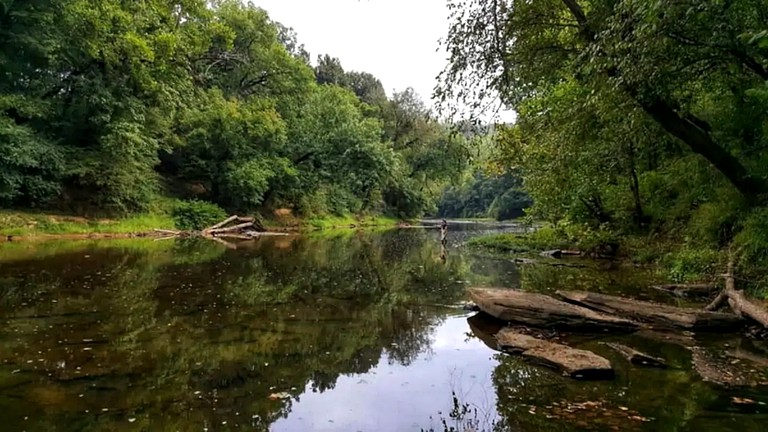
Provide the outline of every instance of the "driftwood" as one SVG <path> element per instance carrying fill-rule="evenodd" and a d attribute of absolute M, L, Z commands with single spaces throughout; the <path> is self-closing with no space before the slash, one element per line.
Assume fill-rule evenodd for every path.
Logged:
<path fill-rule="evenodd" d="M 584 254 L 580 251 L 576 250 L 553 249 L 555 250 L 549 250 L 540 252 L 540 255 L 544 257 L 555 258 L 560 258 L 564 256 L 580 256 Z"/>
<path fill-rule="evenodd" d="M 705 311 L 695 309 L 683 308 L 595 293 L 578 291 L 558 291 L 557 296 L 570 303 L 589 308 L 604 313 L 623 317 L 655 326 L 667 328 L 679 328 L 689 330 L 699 330 L 710 331 L 742 328 L 745 323 L 743 319 L 733 314 Z"/>
<path fill-rule="evenodd" d="M 469 293 L 472 300 L 483 312 L 503 321 L 519 323 L 536 327 L 558 328 L 563 329 L 603 331 L 607 330 L 622 331 L 633 331 L 638 328 L 638 324 L 632 321 L 607 315 L 582 307 L 563 302 L 546 295 L 510 289 L 478 288 L 470 288 Z"/>
<path fill-rule="evenodd" d="M 253 221 L 247 222 L 236 225 L 230 227 L 211 229 L 207 229 L 203 231 L 203 235 L 213 235 L 221 233 L 227 233 L 231 232 L 240 231 L 253 226 Z"/>
<path fill-rule="evenodd" d="M 522 355 L 528 361 L 557 369 L 565 375 L 576 378 L 590 379 L 603 378 L 611 378 L 615 375 L 610 361 L 590 351 L 582 350 L 546 341 L 516 332 L 510 329 L 504 329 L 495 336 L 501 350 L 514 354 Z"/>
<path fill-rule="evenodd" d="M 241 217 L 236 215 L 232 215 L 224 220 L 200 231 L 183 231 L 160 229 L 153 230 L 165 236 L 156 238 L 157 241 L 175 238 L 196 237 L 201 237 L 215 241 L 224 245 L 232 249 L 236 249 L 236 245 L 224 240 L 225 238 L 230 239 L 249 240 L 261 235 L 257 230 L 264 231 L 260 224 L 253 217 Z M 226 226 L 234 222 L 236 225 Z"/>
<path fill-rule="evenodd" d="M 679 297 L 703 296 L 707 296 L 717 290 L 717 286 L 712 284 L 667 284 L 663 285 L 654 285 L 652 288 L 672 294 Z"/>
<path fill-rule="evenodd" d="M 739 316 L 745 316 L 759 323 L 764 327 L 768 327 L 768 311 L 752 302 L 744 295 L 742 291 L 736 289 L 734 270 L 734 262 L 732 258 L 728 263 L 727 272 L 724 276 L 725 280 L 725 288 L 709 305 L 705 307 L 705 311 L 713 311 L 718 309 L 723 306 L 726 300 L 735 314 Z"/>
<path fill-rule="evenodd" d="M 158 233 L 165 234 L 172 236 L 177 236 L 181 234 L 183 232 L 175 230 L 158 229 L 153 230 Z"/>
<path fill-rule="evenodd" d="M 544 257 L 557 258 L 561 258 L 562 254 L 562 250 L 556 249 L 558 250 L 552 250 L 544 251 L 540 252 L 540 255 Z"/>
<path fill-rule="evenodd" d="M 204 232 L 220 228 L 227 224 L 236 220 L 240 219 L 238 215 L 233 215 L 222 221 L 204 230 Z"/>
<path fill-rule="evenodd" d="M 651 356 L 627 346 L 616 343 L 606 343 L 607 346 L 621 354 L 624 357 L 631 363 L 636 365 L 661 368 L 666 368 L 667 364 L 665 360 L 661 358 Z"/>

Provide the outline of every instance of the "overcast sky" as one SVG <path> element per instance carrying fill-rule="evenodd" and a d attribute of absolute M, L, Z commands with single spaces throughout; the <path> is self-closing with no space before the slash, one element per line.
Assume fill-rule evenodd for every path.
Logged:
<path fill-rule="evenodd" d="M 266 10 L 272 19 L 296 30 L 300 41 L 310 53 L 314 64 L 319 54 L 327 54 L 340 59 L 345 70 L 366 71 L 379 78 L 390 96 L 393 90 L 401 91 L 410 86 L 428 103 L 438 74 L 447 63 L 446 54 L 437 52 L 438 40 L 447 34 L 448 28 L 446 0 L 253 0 L 256 5 Z"/>

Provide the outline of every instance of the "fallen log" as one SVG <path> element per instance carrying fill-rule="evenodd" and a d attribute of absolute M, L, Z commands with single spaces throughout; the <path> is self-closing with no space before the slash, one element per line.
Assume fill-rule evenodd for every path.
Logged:
<path fill-rule="evenodd" d="M 716 311 L 722 307 L 725 303 L 728 297 L 728 294 L 727 290 L 723 290 L 713 299 L 714 300 L 703 309 L 706 311 Z"/>
<path fill-rule="evenodd" d="M 733 314 L 704 311 L 696 309 L 682 308 L 661 304 L 581 291 L 558 291 L 556 296 L 570 303 L 588 308 L 604 313 L 614 315 L 660 327 L 708 331 L 737 329 L 745 326 L 745 320 Z"/>
<path fill-rule="evenodd" d="M 233 244 L 222 239 L 217 237 L 208 237 L 212 240 L 223 245 L 229 249 L 233 249 L 233 250 L 237 249 L 237 245 Z"/>
<path fill-rule="evenodd" d="M 222 233 L 222 234 L 215 236 L 218 238 L 225 239 L 229 238 L 232 239 L 247 240 L 251 240 L 253 237 L 249 235 L 245 234 L 236 234 Z"/>
<path fill-rule="evenodd" d="M 753 303 L 746 298 L 742 291 L 734 290 L 728 292 L 728 302 L 734 312 L 740 316 L 746 316 L 756 321 L 765 327 L 768 327 L 768 311 Z"/>
<path fill-rule="evenodd" d="M 558 249 L 554 250 L 552 250 L 544 251 L 540 252 L 540 255 L 544 257 L 557 258 L 561 258 L 562 254 L 562 251 Z"/>
<path fill-rule="evenodd" d="M 717 287 L 712 284 L 665 284 L 661 285 L 656 285 L 652 287 L 662 290 L 670 291 L 683 290 L 706 291 L 714 291 Z"/>
<path fill-rule="evenodd" d="M 236 231 L 252 227 L 254 222 L 246 222 L 240 224 L 229 227 L 212 229 L 206 231 L 206 234 L 212 235 Z"/>
<path fill-rule="evenodd" d="M 624 357 L 631 363 L 636 365 L 660 368 L 666 368 L 667 364 L 665 360 L 658 357 L 654 357 L 622 344 L 614 343 L 606 343 L 607 346 L 621 354 Z"/>
<path fill-rule="evenodd" d="M 154 229 L 155 232 L 167 234 L 171 234 L 176 235 L 181 234 L 181 231 L 176 230 L 160 229 Z"/>
<path fill-rule="evenodd" d="M 251 217 L 242 217 L 233 215 L 220 222 L 200 231 L 183 231 L 160 229 L 154 229 L 155 232 L 166 235 L 156 240 L 163 240 L 182 237 L 201 237 L 217 241 L 232 249 L 236 248 L 236 245 L 223 241 L 222 238 L 227 238 L 245 240 L 251 240 L 259 235 L 253 228 L 262 228 L 255 218 Z M 233 222 L 237 222 L 237 225 L 227 227 L 227 225 Z"/>
<path fill-rule="evenodd" d="M 672 294 L 679 297 L 700 296 L 707 296 L 716 290 L 717 286 L 710 284 L 667 284 L 663 285 L 654 285 L 652 288 Z"/>
<path fill-rule="evenodd" d="M 470 299 L 484 312 L 503 321 L 519 323 L 536 327 L 543 327 L 559 329 L 602 331 L 610 330 L 617 331 L 634 331 L 638 328 L 638 324 L 629 320 L 607 315 L 582 307 L 563 302 L 546 295 L 510 289 L 480 288 L 469 288 Z"/>
<path fill-rule="evenodd" d="M 518 354 L 530 362 L 557 369 L 567 376 L 584 379 L 598 379 L 611 378 L 615 375 L 610 361 L 590 351 L 572 348 L 565 345 L 553 343 L 515 332 L 509 329 L 504 329 L 495 336 L 501 350 L 513 354 Z"/>
<path fill-rule="evenodd" d="M 204 233 L 216 229 L 220 228 L 228 224 L 229 223 L 239 219 L 239 216 L 235 215 L 233 215 L 218 223 L 203 230 Z"/>
<path fill-rule="evenodd" d="M 734 262 L 732 258 L 728 263 L 727 272 L 723 276 L 725 279 L 725 288 L 709 305 L 705 307 L 705 310 L 710 311 L 716 310 L 724 305 L 726 299 L 733 312 L 738 316 L 746 316 L 768 328 L 768 310 L 765 309 L 752 302 L 744 295 L 742 291 L 736 289 L 734 271 Z"/>

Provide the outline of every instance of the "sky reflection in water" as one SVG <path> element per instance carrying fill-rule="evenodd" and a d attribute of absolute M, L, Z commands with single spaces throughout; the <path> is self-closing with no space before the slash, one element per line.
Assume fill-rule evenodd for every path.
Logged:
<path fill-rule="evenodd" d="M 702 382 L 689 368 L 690 354 L 681 347 L 631 338 L 631 343 L 669 359 L 675 367 L 665 371 L 629 368 L 614 356 L 619 375 L 613 382 L 580 383 L 491 350 L 493 324 L 478 320 L 450 306 L 464 302 L 467 285 L 508 286 L 546 292 L 562 287 L 636 293 L 650 283 L 651 274 L 624 268 L 519 266 L 507 259 L 474 252 L 462 246 L 467 237 L 499 229 L 482 225 L 452 227 L 445 263 L 441 259 L 438 230 L 407 229 L 378 232 L 351 231 L 262 239 L 233 250 L 207 241 L 154 242 L 145 240 L 3 245 L 0 249 L 0 424 L 10 431 L 270 430 L 279 431 L 443 431 L 442 419 L 450 426 L 465 426 L 471 421 L 482 429 L 499 419 L 496 431 L 581 430 L 605 430 L 700 430 L 701 425 L 740 432 L 762 431 L 766 418 L 760 405 L 750 411 L 727 404 L 732 394 L 761 401 L 768 399 L 763 389 L 734 393 Z M 602 401 L 601 410 L 558 417 L 542 412 L 566 401 Z M 584 337 L 572 342 L 610 357 L 614 355 L 594 338 Z M 637 411 L 652 422 L 628 422 L 620 407 Z M 450 415 L 455 403 L 473 408 L 458 422 Z M 744 346 L 746 342 L 731 339 L 712 342 Z"/>

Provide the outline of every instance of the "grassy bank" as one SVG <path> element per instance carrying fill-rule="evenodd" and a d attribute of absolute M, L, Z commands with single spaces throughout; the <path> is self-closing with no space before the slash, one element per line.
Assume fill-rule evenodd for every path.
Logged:
<path fill-rule="evenodd" d="M 635 265 L 654 268 L 660 277 L 675 283 L 719 283 L 719 277 L 725 270 L 729 255 L 727 250 L 691 246 L 678 239 L 667 237 L 655 237 L 627 235 L 618 237 L 605 235 L 598 232 L 590 231 L 579 233 L 575 231 L 568 232 L 561 227 L 545 226 L 529 234 L 500 234 L 477 237 L 467 243 L 472 247 L 484 249 L 498 253 L 529 253 L 554 249 L 573 249 L 588 252 L 601 248 L 601 243 L 611 242 L 618 245 L 618 253 L 615 258 L 627 261 Z M 741 274 L 740 285 L 761 299 L 768 297 L 768 278 L 755 274 L 755 268 L 748 262 L 737 263 L 737 273 Z"/>
<path fill-rule="evenodd" d="M 569 249 L 575 247 L 570 243 L 563 239 L 553 238 L 546 233 L 542 234 L 540 230 L 529 234 L 517 234 L 509 233 L 489 235 L 473 238 L 468 241 L 469 246 L 505 253 L 519 253 L 541 251 L 555 249 Z"/>
<path fill-rule="evenodd" d="M 318 229 L 332 229 L 343 228 L 366 227 L 375 227 L 396 226 L 400 221 L 394 218 L 383 216 L 374 216 L 358 217 L 350 215 L 342 217 L 334 216 L 330 216 L 318 218 L 311 218 L 304 221 L 303 226 Z"/>
<path fill-rule="evenodd" d="M 12 237 L 19 239 L 24 238 L 41 238 L 59 236 L 102 235 L 125 235 L 151 232 L 155 229 L 177 229 L 176 224 L 170 213 L 161 212 L 114 219 L 87 218 L 61 214 L 24 212 L 2 210 L 0 214 L 0 234 L 3 238 Z M 294 218 L 272 218 L 264 220 L 267 229 L 320 229 L 324 230 L 363 227 L 394 227 L 400 222 L 395 218 L 380 216 L 356 216 L 351 215 L 343 217 L 331 216 L 306 219 Z"/>
<path fill-rule="evenodd" d="M 12 211 L 0 211 L 0 236 L 25 237 L 68 235 L 105 234 L 130 234 L 148 232 L 156 228 L 165 229 L 172 229 L 176 226 L 170 215 L 161 213 L 137 215 L 119 219 L 92 219 L 59 214 L 35 213 Z"/>

